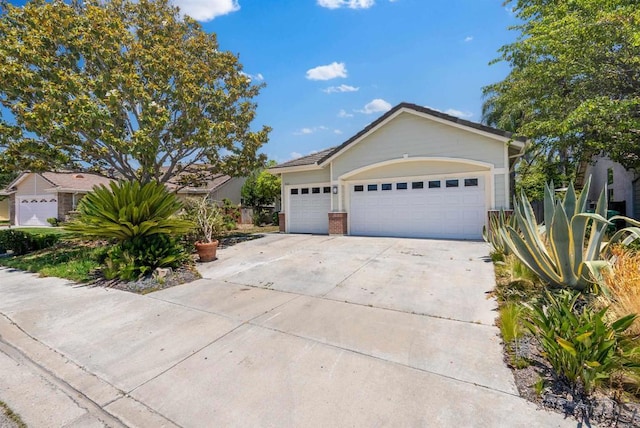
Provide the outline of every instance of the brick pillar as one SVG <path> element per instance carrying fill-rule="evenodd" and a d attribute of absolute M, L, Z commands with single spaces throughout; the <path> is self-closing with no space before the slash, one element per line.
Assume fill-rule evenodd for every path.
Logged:
<path fill-rule="evenodd" d="M 284 233 L 286 232 L 285 227 L 285 213 L 281 212 L 278 213 L 279 231 L 280 233 Z"/>
<path fill-rule="evenodd" d="M 347 213 L 343 212 L 328 212 L 329 222 L 329 235 L 347 235 Z"/>

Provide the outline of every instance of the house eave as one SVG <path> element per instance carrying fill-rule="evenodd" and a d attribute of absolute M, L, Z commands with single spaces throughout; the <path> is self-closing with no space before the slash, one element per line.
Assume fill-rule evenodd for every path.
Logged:
<path fill-rule="evenodd" d="M 298 172 L 303 172 L 315 170 L 320 170 L 324 168 L 316 163 L 313 164 L 296 166 L 279 168 L 270 168 L 266 170 L 272 174 L 278 174 Z"/>

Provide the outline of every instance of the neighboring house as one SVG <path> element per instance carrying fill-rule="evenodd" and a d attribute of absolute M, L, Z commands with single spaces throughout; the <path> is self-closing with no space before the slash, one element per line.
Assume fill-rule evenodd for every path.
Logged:
<path fill-rule="evenodd" d="M 9 198 L 0 196 L 0 221 L 4 222 L 9 221 L 10 216 L 9 215 Z"/>
<path fill-rule="evenodd" d="M 25 172 L 15 179 L 2 194 L 9 196 L 9 215 L 11 224 L 25 226 L 49 226 L 47 218 L 56 218 L 63 221 L 69 212 L 75 209 L 80 199 L 96 185 L 103 184 L 107 185 L 111 180 L 100 175 L 82 172 L 75 173 L 67 172 Z"/>
<path fill-rule="evenodd" d="M 220 174 L 207 181 L 203 186 L 197 187 L 193 187 L 189 186 L 180 188 L 176 194 L 180 197 L 209 196 L 212 200 L 221 201 L 228 198 L 235 205 L 241 205 L 241 190 L 246 180 L 246 177 L 232 177 Z M 177 186 L 169 184 L 167 187 L 174 190 Z"/>
<path fill-rule="evenodd" d="M 340 146 L 278 165 L 269 171 L 282 176 L 282 197 L 281 228 L 290 233 L 346 234 L 353 235 L 479 239 L 490 210 L 509 208 L 513 185 L 511 172 L 516 160 L 522 152 L 526 142 L 513 139 L 510 133 L 468 121 L 413 104 L 402 103 L 392 109 Z"/>
<path fill-rule="evenodd" d="M 108 185 L 112 179 L 92 173 L 60 172 L 25 172 L 12 182 L 0 195 L 8 195 L 9 216 L 11 224 L 25 226 L 50 226 L 46 219 L 54 217 L 62 221 L 66 220 L 68 213 L 75 210 L 80 199 L 96 185 Z M 236 204 L 240 204 L 241 196 L 241 188 L 246 178 L 234 178 L 224 175 L 218 175 L 201 187 L 184 187 L 177 191 L 178 197 L 200 196 L 210 195 L 213 200 L 221 200 L 227 198 Z M 167 185 L 168 189 L 175 190 L 177 186 Z"/>
<path fill-rule="evenodd" d="M 592 182 L 588 199 L 595 204 L 602 189 L 607 185 L 609 205 L 609 209 L 617 211 L 624 215 L 640 220 L 640 175 L 626 169 L 620 164 L 605 157 L 596 157 L 586 167 L 584 177 L 592 176 Z"/>

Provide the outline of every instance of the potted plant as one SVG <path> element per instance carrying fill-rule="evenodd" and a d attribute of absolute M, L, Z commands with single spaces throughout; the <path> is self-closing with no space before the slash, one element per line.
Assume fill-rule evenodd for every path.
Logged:
<path fill-rule="evenodd" d="M 187 218 L 195 223 L 194 233 L 196 241 L 194 245 L 199 256 L 200 262 L 209 262 L 216 259 L 216 255 L 218 243 L 217 238 L 224 229 L 224 220 L 220 209 L 215 202 L 206 197 L 202 198 L 193 197 L 195 198 L 189 198 L 185 204 Z"/>

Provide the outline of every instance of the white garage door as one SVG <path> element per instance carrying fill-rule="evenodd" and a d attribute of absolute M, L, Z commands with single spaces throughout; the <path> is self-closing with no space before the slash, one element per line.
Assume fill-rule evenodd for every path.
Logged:
<path fill-rule="evenodd" d="M 428 177 L 413 180 L 393 181 L 384 181 L 350 184 L 350 234 L 356 235 L 441 238 L 464 239 L 480 239 L 482 228 L 487 210 L 485 199 L 485 185 L 483 176 L 438 178 Z"/>
<path fill-rule="evenodd" d="M 47 218 L 56 217 L 58 216 L 58 207 L 57 198 L 52 195 L 41 195 L 37 196 L 18 197 L 18 225 L 41 226 L 48 226 Z"/>
<path fill-rule="evenodd" d="M 295 233 L 305 233 L 328 234 L 328 214 L 330 210 L 331 198 L 331 187 L 327 184 L 325 185 L 308 185 L 296 187 L 290 187 L 288 190 L 288 197 L 289 203 L 287 211 L 288 221 L 288 232 Z"/>

